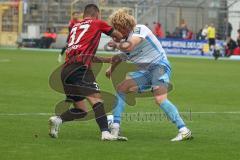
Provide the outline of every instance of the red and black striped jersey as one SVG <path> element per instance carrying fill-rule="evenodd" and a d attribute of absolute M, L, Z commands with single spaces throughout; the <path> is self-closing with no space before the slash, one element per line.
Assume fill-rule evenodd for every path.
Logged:
<path fill-rule="evenodd" d="M 80 22 L 80 20 L 71 19 L 69 22 L 68 27 L 68 31 L 69 31 L 67 39 L 67 43 L 69 40 L 69 36 L 71 35 L 69 35 L 71 32 L 71 30 L 75 24 Z"/>
<path fill-rule="evenodd" d="M 68 48 L 66 52 L 66 63 L 69 64 L 77 62 L 80 62 L 87 66 L 91 64 L 92 59 L 94 56 L 98 47 L 101 36 L 101 33 L 105 33 L 107 35 L 111 35 L 113 28 L 110 26 L 105 22 L 101 20 L 86 18 L 80 22 L 75 24 L 72 28 L 69 37 L 68 44 Z"/>

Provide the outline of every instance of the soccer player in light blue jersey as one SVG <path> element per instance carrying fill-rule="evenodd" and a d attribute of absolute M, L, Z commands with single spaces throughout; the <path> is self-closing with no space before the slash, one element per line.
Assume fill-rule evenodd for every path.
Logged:
<path fill-rule="evenodd" d="M 168 86 L 170 82 L 171 71 L 171 67 L 165 52 L 160 43 L 149 28 L 144 25 L 136 25 L 134 18 L 130 15 L 122 8 L 114 13 L 110 16 L 110 22 L 112 26 L 123 34 L 126 41 L 121 43 L 118 43 L 113 41 L 109 42 L 109 46 L 115 47 L 124 53 L 120 54 L 113 57 L 113 62 L 110 68 L 106 72 L 106 74 L 109 78 L 119 63 L 123 61 L 128 61 L 135 64 L 138 68 L 138 70 L 129 74 L 127 78 L 117 86 L 117 101 L 114 107 L 113 113 L 114 115 L 114 122 L 112 126 L 112 135 L 118 135 L 119 133 L 121 119 L 121 115 L 124 110 L 126 95 L 131 92 L 143 92 L 145 89 L 150 87 L 152 89 L 155 100 L 157 104 L 164 112 L 168 117 L 176 126 L 179 131 L 178 135 L 170 141 L 180 141 L 190 139 L 192 136 L 191 131 L 187 127 L 180 115 L 176 106 L 167 98 Z"/>

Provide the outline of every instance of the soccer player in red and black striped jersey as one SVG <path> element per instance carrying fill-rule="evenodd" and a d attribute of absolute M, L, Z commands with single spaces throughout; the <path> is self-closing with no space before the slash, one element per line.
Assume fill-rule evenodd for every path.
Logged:
<path fill-rule="evenodd" d="M 68 28 L 69 33 L 67 38 L 67 42 L 68 43 L 70 33 L 73 27 L 76 23 L 80 22 L 79 16 L 80 18 L 80 13 L 76 11 L 72 13 L 72 19 L 69 21 Z M 67 48 L 67 45 L 66 43 L 66 46 L 63 47 L 61 52 L 58 57 L 59 64 L 60 62 L 61 64 L 63 55 L 65 52 Z"/>
<path fill-rule="evenodd" d="M 102 135 L 101 140 L 118 140 L 119 137 L 114 136 L 110 134 L 108 127 L 107 117 L 106 116 L 103 101 L 101 97 L 99 88 L 91 69 L 91 62 L 111 62 L 111 58 L 97 57 L 95 55 L 97 49 L 100 41 L 101 33 L 104 33 L 109 36 L 113 37 L 113 39 L 120 41 L 123 37 L 121 33 L 115 30 L 105 22 L 98 19 L 99 15 L 99 10 L 97 6 L 93 4 L 90 4 L 85 7 L 83 19 L 81 22 L 75 24 L 70 32 L 70 36 L 68 42 L 68 48 L 66 52 L 66 60 L 63 68 L 62 69 L 61 77 L 63 85 L 64 90 L 68 100 L 72 101 L 74 105 L 74 108 L 68 110 L 59 116 L 55 116 L 50 118 L 50 136 L 56 138 L 58 135 L 58 128 L 63 122 L 67 122 L 86 117 L 87 113 L 87 110 L 84 104 L 83 100 L 86 99 L 89 101 L 93 108 L 95 115 L 96 121 L 101 131 Z"/>

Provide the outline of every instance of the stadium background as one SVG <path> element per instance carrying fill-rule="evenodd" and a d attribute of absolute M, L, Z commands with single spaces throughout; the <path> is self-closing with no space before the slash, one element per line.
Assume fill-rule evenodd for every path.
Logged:
<path fill-rule="evenodd" d="M 237 9 L 240 4 L 240 2 L 233 0 L 146 0 L 70 0 L 1 0 L 0 15 L 0 46 L 17 46 L 17 42 L 23 39 L 32 39 L 40 38 L 43 32 L 49 27 L 51 27 L 55 29 L 58 36 L 56 42 L 53 46 L 53 48 L 60 48 L 63 46 L 68 32 L 67 27 L 73 11 L 78 11 L 82 12 L 84 7 L 88 3 L 95 3 L 99 5 L 101 10 L 102 19 L 106 20 L 111 13 L 118 8 L 123 7 L 127 7 L 132 15 L 137 19 L 138 23 L 147 24 L 151 26 L 153 22 L 160 22 L 162 25 L 165 31 L 173 32 L 176 27 L 180 25 L 183 21 L 187 23 L 189 29 L 196 33 L 207 24 L 214 23 L 217 29 L 218 37 L 223 37 L 224 32 L 223 30 L 226 24 L 222 19 L 227 18 L 233 25 L 233 38 L 237 38 L 237 30 L 239 26 L 240 11 Z"/>

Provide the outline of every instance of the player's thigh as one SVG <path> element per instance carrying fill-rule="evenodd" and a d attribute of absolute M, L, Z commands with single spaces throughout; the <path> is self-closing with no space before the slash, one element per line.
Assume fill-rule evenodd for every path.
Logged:
<path fill-rule="evenodd" d="M 119 84 L 117 86 L 117 91 L 120 92 L 124 93 L 133 92 L 136 90 L 137 90 L 138 86 L 137 88 L 137 84 L 131 77 L 127 77 L 126 79 Z"/>
<path fill-rule="evenodd" d="M 61 78 L 63 86 L 65 93 L 68 98 L 73 100 L 74 101 L 80 101 L 84 99 L 84 93 L 82 88 L 81 88 L 83 85 L 83 81 L 82 81 L 84 77 L 86 71 L 86 67 L 83 66 L 79 64 L 75 63 L 71 64 L 70 64 L 64 67 L 63 68 L 61 74 Z M 78 98 L 77 97 L 77 96 L 82 97 L 82 99 Z"/>
<path fill-rule="evenodd" d="M 133 82 L 134 81 L 135 86 L 130 89 L 133 90 L 136 92 L 142 93 L 143 92 L 150 89 L 151 87 L 151 81 L 152 77 L 150 73 L 151 72 L 145 71 L 136 71 L 138 72 L 133 72 L 129 74 L 129 78 L 130 76 Z"/>
<path fill-rule="evenodd" d="M 85 94 L 87 99 L 90 103 L 92 105 L 97 104 L 95 103 L 103 102 L 100 92 L 100 88 L 98 84 L 95 79 L 95 77 L 92 71 L 93 70 L 88 70 L 88 72 L 86 72 L 83 82 L 83 85 L 86 86 L 86 89 L 84 89 L 86 93 Z"/>
<path fill-rule="evenodd" d="M 72 64 L 62 71 L 62 80 L 64 85 L 64 89 L 67 96 L 67 97 L 71 99 L 75 102 L 79 102 L 83 100 L 87 97 L 87 98 L 90 102 L 91 103 L 99 102 L 101 101 L 100 91 L 98 84 L 96 82 L 95 77 L 92 71 L 93 70 L 88 69 L 84 66 L 83 66 L 76 64 Z"/>
<path fill-rule="evenodd" d="M 152 76 L 151 82 L 153 89 L 161 87 L 161 88 L 168 87 L 168 86 L 170 83 L 171 74 L 171 70 L 166 67 L 167 66 L 160 65 L 155 67 L 151 70 L 151 74 Z"/>
<path fill-rule="evenodd" d="M 152 84 L 154 96 L 157 103 L 160 104 L 166 99 L 167 99 L 167 97 L 169 90 L 172 87 L 168 87 L 171 85 L 170 82 L 170 74 L 171 76 L 170 70 L 169 70 L 164 66 L 158 66 L 151 72 L 152 74 Z"/>

